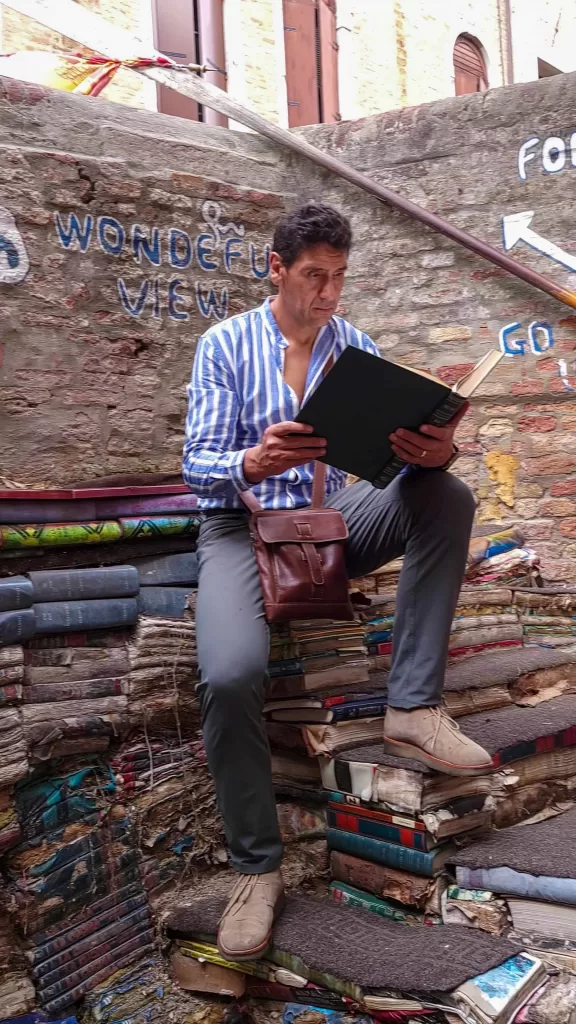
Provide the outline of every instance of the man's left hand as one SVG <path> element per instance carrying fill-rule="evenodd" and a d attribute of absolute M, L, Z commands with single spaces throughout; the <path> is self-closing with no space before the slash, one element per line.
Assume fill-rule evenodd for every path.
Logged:
<path fill-rule="evenodd" d="M 431 425 L 423 425 L 418 433 L 402 428 L 394 432 L 390 437 L 394 453 L 408 463 L 424 468 L 439 468 L 445 465 L 450 459 L 454 450 L 454 434 L 457 427 L 469 408 L 469 402 L 466 402 L 450 422 L 445 427 L 438 427 Z"/>

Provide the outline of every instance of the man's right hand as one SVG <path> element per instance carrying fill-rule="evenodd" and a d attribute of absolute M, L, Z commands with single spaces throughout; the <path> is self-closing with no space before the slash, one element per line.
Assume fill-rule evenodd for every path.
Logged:
<path fill-rule="evenodd" d="M 326 443 L 324 439 L 313 436 L 313 428 L 305 424 L 287 421 L 267 427 L 260 443 L 246 452 L 243 463 L 244 476 L 248 483 L 256 484 L 269 477 L 279 475 L 287 470 L 315 460 L 326 454 Z"/>

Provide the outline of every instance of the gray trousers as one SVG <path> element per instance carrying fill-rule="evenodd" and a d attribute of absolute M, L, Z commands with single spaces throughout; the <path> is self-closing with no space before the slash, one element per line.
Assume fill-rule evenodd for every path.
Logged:
<path fill-rule="evenodd" d="M 258 572 L 247 528 L 247 515 L 237 510 L 211 512 L 201 526 L 199 545 L 199 580 L 196 616 L 203 731 L 209 766 L 214 780 L 233 867 L 245 874 L 274 871 L 281 863 L 282 851 L 271 774 L 270 751 L 261 719 L 269 650 L 269 631 L 265 620 Z M 350 579 L 359 577 L 404 554 L 404 561 L 397 596 L 392 664 L 388 684 L 390 706 L 401 708 L 436 705 L 441 701 L 451 623 L 464 572 L 475 503 L 469 488 L 450 473 L 435 470 L 405 472 L 383 491 L 361 481 L 329 497 L 325 503 L 341 511 L 348 525 L 347 563 Z"/>

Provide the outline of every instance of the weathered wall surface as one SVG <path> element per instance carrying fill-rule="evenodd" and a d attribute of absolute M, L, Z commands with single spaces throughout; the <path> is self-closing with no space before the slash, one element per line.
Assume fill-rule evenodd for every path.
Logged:
<path fill-rule="evenodd" d="M 288 204 L 314 195 L 339 205 L 351 215 L 357 239 L 342 311 L 374 336 L 386 356 L 429 368 L 451 381 L 492 346 L 501 344 L 510 355 L 480 393 L 459 435 L 464 454 L 459 470 L 479 495 L 482 522 L 521 520 L 545 557 L 548 575 L 560 579 L 570 576 L 576 547 L 576 313 L 342 183 L 246 133 L 234 133 L 4 82 L 0 107 L 2 237 L 0 303 L 2 349 L 0 438 L 2 475 L 23 483 L 62 483 L 79 476 L 135 470 L 178 470 L 185 402 L 184 393 L 197 337 L 217 317 L 256 303 L 267 293 L 266 250 L 274 220 Z M 303 130 L 307 137 L 423 205 L 501 247 L 503 217 L 534 210 L 534 218 L 511 252 L 568 287 L 576 281 L 573 196 L 576 167 L 573 76 L 559 76 L 540 82 L 376 116 L 363 121 Z M 12 234 L 7 214 L 14 216 L 23 241 Z"/>

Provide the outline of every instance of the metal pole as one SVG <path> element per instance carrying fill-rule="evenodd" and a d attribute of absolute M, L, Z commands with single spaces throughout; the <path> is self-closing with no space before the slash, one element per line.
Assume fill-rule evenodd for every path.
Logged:
<path fill-rule="evenodd" d="M 530 285 L 571 307 L 576 309 L 576 292 L 560 287 L 540 273 L 522 265 L 506 254 L 376 182 L 369 177 L 284 129 L 269 122 L 258 114 L 233 100 L 230 96 L 212 84 L 204 81 L 187 68 L 151 66 L 134 69 L 139 73 L 181 93 L 252 129 L 261 135 L 341 177 L 390 206 L 421 222 Z M 18 11 L 108 57 L 143 56 L 148 48 L 127 32 L 119 30 L 72 0 L 3 0 L 6 6 Z"/>

